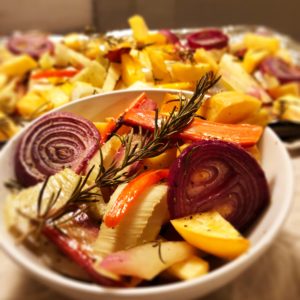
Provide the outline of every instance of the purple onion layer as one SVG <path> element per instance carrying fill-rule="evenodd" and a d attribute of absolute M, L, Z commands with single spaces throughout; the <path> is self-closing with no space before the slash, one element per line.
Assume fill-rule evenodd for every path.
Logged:
<path fill-rule="evenodd" d="M 30 186 L 42 181 L 47 177 L 56 173 L 65 168 L 70 168 L 79 174 L 84 172 L 90 159 L 92 158 L 99 148 L 100 135 L 97 129 L 92 122 L 83 118 L 67 112 L 54 112 L 43 117 L 29 127 L 21 139 L 17 149 L 15 163 L 15 171 L 18 181 L 25 186 Z"/>
<path fill-rule="evenodd" d="M 46 35 L 41 33 L 35 32 L 30 32 L 25 34 L 17 33 L 10 37 L 7 42 L 7 47 L 12 53 L 17 54 L 27 54 L 31 56 L 37 60 L 43 53 L 48 52 L 54 52 L 54 44 L 50 41 Z"/>
<path fill-rule="evenodd" d="M 264 173 L 257 161 L 240 146 L 227 142 L 215 140 L 201 141 L 193 144 L 184 150 L 171 167 L 169 177 L 168 206 L 170 215 L 172 219 L 179 218 L 194 214 L 212 210 L 217 210 L 232 224 L 238 229 L 242 230 L 246 228 L 255 220 L 268 204 L 270 200 L 269 191 L 267 181 Z"/>

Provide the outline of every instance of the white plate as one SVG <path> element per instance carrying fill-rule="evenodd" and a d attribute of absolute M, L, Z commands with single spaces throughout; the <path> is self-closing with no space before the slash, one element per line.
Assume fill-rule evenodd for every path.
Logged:
<path fill-rule="evenodd" d="M 202 277 L 190 281 L 158 286 L 125 289 L 115 288 L 104 288 L 91 283 L 80 282 L 65 277 L 47 268 L 39 261 L 35 255 L 22 246 L 17 246 L 10 234 L 6 230 L 3 218 L 3 207 L 5 196 L 9 193 L 3 186 L 4 182 L 14 177 L 13 167 L 14 163 L 14 152 L 22 132 L 9 141 L 0 153 L 0 193 L 1 197 L 0 208 L 2 215 L 0 222 L 0 244 L 3 249 L 13 260 L 39 280 L 56 290 L 75 299 L 87 299 L 91 300 L 110 299 L 161 299 L 166 300 L 187 299 L 202 296 L 218 288 L 232 280 L 253 263 L 270 245 L 275 238 L 287 215 L 291 205 L 293 189 L 293 177 L 291 161 L 283 144 L 271 130 L 267 128 L 259 144 L 262 156 L 262 166 L 265 171 L 269 183 L 271 194 L 271 204 L 255 225 L 249 237 L 252 245 L 247 253 Z M 57 110 L 73 112 L 93 120 L 101 120 L 105 117 L 117 115 L 142 91 L 127 90 L 92 96 L 66 105 Z M 167 90 L 146 90 L 149 96 L 156 101 L 160 101 Z"/>

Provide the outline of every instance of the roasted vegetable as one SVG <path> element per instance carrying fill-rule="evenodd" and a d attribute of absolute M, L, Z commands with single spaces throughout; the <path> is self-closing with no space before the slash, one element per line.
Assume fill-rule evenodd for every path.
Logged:
<path fill-rule="evenodd" d="M 232 224 L 238 229 L 245 229 L 252 223 L 268 204 L 270 200 L 268 186 L 265 176 L 261 168 L 255 159 L 239 146 L 227 142 L 214 140 L 216 141 L 202 141 L 191 145 L 184 150 L 171 167 L 168 182 L 169 186 L 168 201 L 169 212 L 172 219 L 184 217 L 193 214 L 205 212 L 211 210 L 217 210 L 222 208 L 221 214 Z"/>
<path fill-rule="evenodd" d="M 24 186 L 29 186 L 46 179 L 47 176 L 54 174 L 67 167 L 70 167 L 78 173 L 84 172 L 90 159 L 94 156 L 99 147 L 100 136 L 92 122 L 69 113 L 57 112 L 59 113 L 52 113 L 42 118 L 30 127 L 23 136 L 18 146 L 15 164 L 15 171 L 18 179 Z"/>
<path fill-rule="evenodd" d="M 194 248 L 187 243 L 183 242 L 169 242 L 157 242 L 141 245 L 131 249 L 114 253 L 105 257 L 100 265 L 105 269 L 119 275 L 129 275 L 145 279 L 151 280 L 158 274 L 174 264 L 187 259 L 192 256 L 195 252 Z"/>
<path fill-rule="evenodd" d="M 13 53 L 18 54 L 28 54 L 34 58 L 38 58 L 44 53 L 53 51 L 54 47 L 53 43 L 49 40 L 45 34 L 37 32 L 29 32 L 25 34 L 16 33 L 10 38 L 9 38 L 7 42 L 7 46 Z"/>
<path fill-rule="evenodd" d="M 187 42 L 190 47 L 194 49 L 199 48 L 203 48 L 207 50 L 214 49 L 218 49 L 226 47 L 228 43 L 228 36 L 218 29 L 210 28 L 212 29 L 207 29 L 196 32 L 187 36 Z"/>
<path fill-rule="evenodd" d="M 180 219 L 175 219 L 171 221 L 172 224 L 182 237 L 190 244 L 208 253 L 227 259 L 232 259 L 244 253 L 249 247 L 249 241 L 243 237 L 242 237 L 240 233 L 216 211 L 187 216 Z"/>
<path fill-rule="evenodd" d="M 255 97 L 239 92 L 231 91 L 226 92 L 222 92 L 212 96 L 211 98 L 206 101 L 199 111 L 199 114 L 206 118 L 207 120 L 222 123 L 232 124 L 237 123 L 241 123 L 251 115 L 257 113 L 261 106 L 261 101 Z"/>
<path fill-rule="evenodd" d="M 106 214 L 104 219 L 105 225 L 112 228 L 119 224 L 122 219 L 132 205 L 137 201 L 139 196 L 143 193 L 146 188 L 154 184 L 155 184 L 164 179 L 167 178 L 169 172 L 165 168 L 160 170 L 155 170 L 146 172 L 140 175 L 129 183 L 109 210 Z"/>

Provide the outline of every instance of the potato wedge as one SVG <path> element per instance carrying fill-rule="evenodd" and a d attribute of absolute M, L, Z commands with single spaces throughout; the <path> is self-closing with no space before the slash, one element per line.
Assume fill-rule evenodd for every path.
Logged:
<path fill-rule="evenodd" d="M 187 242 L 201 250 L 221 258 L 228 259 L 232 259 L 244 253 L 249 247 L 249 242 L 246 238 L 242 237 L 240 233 L 216 211 L 206 212 L 207 213 L 197 214 L 179 219 L 175 219 L 171 221 L 172 224 L 176 230 Z"/>

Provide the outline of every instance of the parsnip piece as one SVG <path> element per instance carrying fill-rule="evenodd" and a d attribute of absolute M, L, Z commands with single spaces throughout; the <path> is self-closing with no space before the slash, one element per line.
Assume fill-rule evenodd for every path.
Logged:
<path fill-rule="evenodd" d="M 114 90 L 115 86 L 121 75 L 121 69 L 120 64 L 115 63 L 111 63 L 106 77 L 102 88 L 104 92 L 110 91 Z"/>
<path fill-rule="evenodd" d="M 81 81 L 84 82 L 91 84 L 93 86 L 98 87 L 102 87 L 106 76 L 106 71 L 104 67 L 99 63 L 97 61 L 93 61 L 76 75 L 72 78 L 71 82 Z"/>
<path fill-rule="evenodd" d="M 150 280 L 152 279 L 161 272 L 174 264 L 187 259 L 195 253 L 195 250 L 192 246 L 185 242 L 156 242 L 152 243 L 149 243 L 132 248 L 126 251 L 120 251 L 112 254 L 105 257 L 101 263 L 102 267 L 118 275 L 127 275 Z"/>
<path fill-rule="evenodd" d="M 220 62 L 219 67 L 219 75 L 222 76 L 219 82 L 222 86 L 228 90 L 233 90 L 238 92 L 242 92 L 256 97 L 261 100 L 265 103 L 271 103 L 271 98 L 259 85 L 245 70 L 242 66 L 236 59 L 235 57 L 229 54 L 224 54 Z"/>
<path fill-rule="evenodd" d="M 160 228 L 165 221 L 168 213 L 166 205 L 162 205 L 157 217 L 157 226 L 147 229 L 150 219 L 156 207 L 161 203 L 166 202 L 167 186 L 163 184 L 158 184 L 146 190 L 129 210 L 118 226 L 114 228 L 107 227 L 104 222 L 101 225 L 98 237 L 93 247 L 94 251 L 102 256 L 104 256 L 115 251 L 124 250 L 136 246 L 140 241 L 147 242 L 155 239 L 159 232 Z M 116 189 L 109 202 L 107 210 L 111 207 L 127 184 L 122 184 Z M 143 234 L 144 232 L 148 234 Z"/>
<path fill-rule="evenodd" d="M 208 262 L 201 258 L 197 256 L 193 256 L 185 260 L 177 263 L 172 266 L 168 269 L 166 271 L 167 274 L 178 279 L 183 280 L 188 280 L 199 277 L 203 275 L 208 273 L 209 269 L 209 265 Z"/>
<path fill-rule="evenodd" d="M 32 217 L 36 217 L 37 213 L 37 199 L 43 183 L 38 183 L 37 185 L 22 190 L 16 194 L 12 194 L 6 199 L 5 210 L 5 215 L 7 227 L 16 233 L 21 235 L 29 231 L 30 225 L 29 219 L 21 215 L 18 211 L 20 211 L 25 214 Z M 70 169 L 67 168 L 62 171 L 50 177 L 44 193 L 44 200 L 42 203 L 41 211 L 43 212 L 46 208 L 48 202 L 53 192 L 57 192 L 61 189 L 60 195 L 53 209 L 57 209 L 63 205 L 69 198 L 79 180 L 80 176 Z"/>

